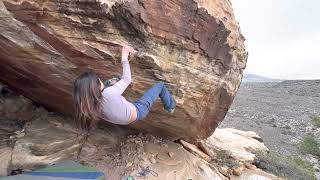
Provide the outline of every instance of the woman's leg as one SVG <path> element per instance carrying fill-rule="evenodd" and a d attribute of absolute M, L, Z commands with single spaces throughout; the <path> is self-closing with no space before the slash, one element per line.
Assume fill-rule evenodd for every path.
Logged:
<path fill-rule="evenodd" d="M 174 109 L 176 104 L 172 96 L 168 90 L 163 82 L 160 82 L 156 84 L 146 92 L 145 93 L 139 100 L 133 103 L 136 106 L 137 110 L 137 120 L 141 120 L 145 118 L 149 112 L 153 104 L 157 99 L 159 96 L 164 106 L 164 107 L 167 111 L 171 111 L 169 110 Z"/>

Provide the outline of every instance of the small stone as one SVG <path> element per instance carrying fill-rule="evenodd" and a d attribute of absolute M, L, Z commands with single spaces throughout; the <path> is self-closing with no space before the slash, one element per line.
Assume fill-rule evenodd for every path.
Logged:
<path fill-rule="evenodd" d="M 145 156 L 142 157 L 142 158 L 144 162 L 149 162 L 148 158 Z"/>
<path fill-rule="evenodd" d="M 135 158 L 134 161 L 135 164 L 138 164 L 139 163 L 139 159 L 137 158 Z"/>
<path fill-rule="evenodd" d="M 247 169 L 255 170 L 256 168 L 256 166 L 249 163 L 246 163 L 244 164 Z"/>
<path fill-rule="evenodd" d="M 171 159 L 174 155 L 174 153 L 172 152 L 168 152 L 169 157 L 171 157 Z"/>
<path fill-rule="evenodd" d="M 126 167 L 128 167 L 132 166 L 133 163 L 132 162 L 128 162 L 126 165 Z"/>
<path fill-rule="evenodd" d="M 222 167 L 220 167 L 219 171 L 224 175 L 229 177 L 230 176 L 232 172 L 230 172 L 230 169 L 228 167 L 224 166 Z"/>
<path fill-rule="evenodd" d="M 151 163 L 155 164 L 156 163 L 156 159 L 153 157 L 151 157 L 150 160 Z"/>
<path fill-rule="evenodd" d="M 169 145 L 165 144 L 160 145 L 165 148 L 168 148 L 168 146 Z"/>
<path fill-rule="evenodd" d="M 236 176 L 240 176 L 242 174 L 243 168 L 244 167 L 237 167 L 232 169 L 232 174 L 234 174 Z"/>
<path fill-rule="evenodd" d="M 235 169 L 234 168 L 232 173 L 237 176 L 240 176 L 241 174 L 241 170 L 240 172 L 238 168 Z"/>

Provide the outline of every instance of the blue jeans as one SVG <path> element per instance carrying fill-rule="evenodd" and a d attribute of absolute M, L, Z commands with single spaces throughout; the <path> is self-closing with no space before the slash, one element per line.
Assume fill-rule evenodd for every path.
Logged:
<path fill-rule="evenodd" d="M 148 114 L 152 106 L 159 96 L 164 106 L 164 108 L 167 110 L 174 108 L 175 108 L 176 104 L 175 101 L 163 82 L 160 82 L 156 84 L 146 92 L 145 93 L 139 100 L 134 102 L 133 104 L 134 104 L 137 110 L 137 120 L 141 120 L 145 118 Z"/>

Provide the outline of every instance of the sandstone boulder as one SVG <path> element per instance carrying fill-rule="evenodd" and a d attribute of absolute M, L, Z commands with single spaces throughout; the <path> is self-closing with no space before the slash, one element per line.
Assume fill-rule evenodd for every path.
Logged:
<path fill-rule="evenodd" d="M 12 154 L 11 159 L 11 169 L 17 169 L 32 170 L 36 168 L 43 167 L 49 164 L 57 162 L 68 159 L 74 157 L 76 153 L 79 148 L 79 144 L 76 137 L 76 133 L 73 132 L 68 129 L 64 128 L 59 123 L 49 122 L 43 119 L 39 119 L 33 122 L 30 126 L 25 127 L 27 132 L 25 136 L 19 138 L 15 143 Z"/>
<path fill-rule="evenodd" d="M 133 80 L 132 86 L 127 90 L 125 96 L 130 100 L 138 99 L 155 81 L 164 81 L 169 86 L 177 101 L 177 108 L 173 117 L 163 112 L 160 102 L 156 104 L 151 113 L 145 121 L 134 125 L 133 127 L 176 138 L 198 139 L 209 137 L 224 117 L 232 102 L 241 80 L 247 57 L 244 45 L 244 38 L 241 34 L 238 24 L 235 20 L 230 0 L 219 0 L 215 1 L 199 0 L 91 0 L 74 1 L 70 0 L 54 0 L 50 1 L 36 0 L 2 0 L 0 6 L 0 80 L 17 91 L 49 108 L 68 114 L 72 114 L 71 95 L 72 83 L 76 77 L 86 69 L 92 69 L 98 73 L 103 80 L 121 73 L 120 54 L 123 44 L 128 43 L 139 52 L 131 61 Z"/>
<path fill-rule="evenodd" d="M 269 150 L 264 144 L 261 137 L 254 132 L 250 131 L 243 131 L 235 129 L 229 128 L 222 129 L 218 128 L 212 136 L 206 139 L 201 142 L 202 146 L 208 151 L 208 154 L 213 154 L 214 157 L 214 151 L 224 151 L 229 152 L 231 156 L 235 159 L 239 161 L 246 162 L 252 162 L 255 157 L 254 152 L 268 152 Z"/>

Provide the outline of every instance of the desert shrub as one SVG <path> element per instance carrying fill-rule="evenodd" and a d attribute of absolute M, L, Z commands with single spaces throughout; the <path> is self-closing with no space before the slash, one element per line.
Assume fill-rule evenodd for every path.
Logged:
<path fill-rule="evenodd" d="M 320 158 L 320 143 L 317 142 L 313 135 L 306 135 L 302 141 L 298 144 L 298 147 L 301 152 L 305 154 L 310 154 L 317 157 L 318 158 Z"/>
<path fill-rule="evenodd" d="M 230 152 L 222 150 L 217 150 L 215 151 L 216 155 L 216 159 L 213 162 L 213 163 L 218 164 L 219 167 L 226 166 L 230 168 L 236 167 L 240 166 L 238 162 L 232 157 Z"/>
<path fill-rule="evenodd" d="M 308 163 L 310 162 L 304 161 L 302 158 L 295 156 L 291 158 L 295 163 L 295 164 L 304 169 L 310 172 L 310 173 L 314 173 L 314 169 L 312 165 L 313 164 Z"/>
<path fill-rule="evenodd" d="M 312 123 L 315 127 L 320 128 L 320 116 L 316 116 L 312 117 Z"/>
<path fill-rule="evenodd" d="M 314 170 L 311 164 L 298 157 L 287 157 L 278 155 L 274 153 L 259 153 L 257 154 L 256 155 L 256 160 L 252 163 L 255 165 L 259 168 L 265 171 L 284 178 L 296 180 L 314 180 L 316 179 Z"/>

